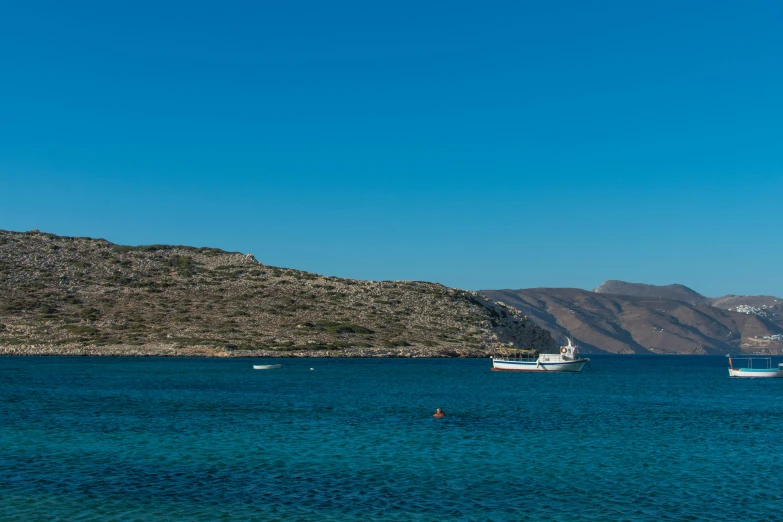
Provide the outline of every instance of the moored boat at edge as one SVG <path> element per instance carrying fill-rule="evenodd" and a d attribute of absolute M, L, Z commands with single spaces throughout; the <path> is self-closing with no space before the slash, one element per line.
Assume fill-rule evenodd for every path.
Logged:
<path fill-rule="evenodd" d="M 560 372 L 579 372 L 589 360 L 589 358 L 581 358 L 578 353 L 578 348 L 569 338 L 566 346 L 562 346 L 558 354 L 539 354 L 535 351 L 523 350 L 518 350 L 513 353 L 508 353 L 497 356 L 492 356 L 492 371 L 523 371 L 530 372 L 537 371 Z"/>
<path fill-rule="evenodd" d="M 772 366 L 771 357 L 751 357 L 733 358 L 729 354 L 728 358 L 729 366 L 729 377 L 760 378 L 783 378 L 783 363 L 778 364 L 776 368 Z M 740 367 L 734 368 L 733 360 L 740 361 L 748 361 L 746 367 Z M 756 362 L 755 368 L 754 361 Z"/>

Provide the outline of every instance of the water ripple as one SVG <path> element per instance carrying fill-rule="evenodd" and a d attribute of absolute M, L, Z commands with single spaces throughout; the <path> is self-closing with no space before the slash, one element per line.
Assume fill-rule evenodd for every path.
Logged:
<path fill-rule="evenodd" d="M 0 359 L 0 448 L 0 520 L 213 520 L 222 518 L 246 520 L 737 520 L 775 520 L 783 498 L 777 440 L 783 426 L 783 383 L 726 379 L 725 361 L 714 358 L 637 358 L 607 357 L 594 360 L 596 371 L 573 375 L 526 375 L 489 373 L 487 361 L 455 360 L 376 361 L 354 360 L 285 361 L 282 371 L 252 372 L 249 361 L 129 359 Z M 435 407 L 443 407 L 450 416 L 436 422 L 430 416 Z"/>

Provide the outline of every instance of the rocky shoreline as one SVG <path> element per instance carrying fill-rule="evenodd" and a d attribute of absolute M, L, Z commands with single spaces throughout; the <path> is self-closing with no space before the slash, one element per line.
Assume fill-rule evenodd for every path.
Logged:
<path fill-rule="evenodd" d="M 30 345 L 0 346 L 0 356 L 52 356 L 81 357 L 85 356 L 106 357 L 201 357 L 224 358 L 482 358 L 489 357 L 489 351 L 458 347 L 451 350 L 434 350 L 423 347 L 408 347 L 404 349 L 362 348 L 335 350 L 289 350 L 285 351 L 271 350 L 253 350 L 209 347 L 205 346 L 180 346 L 169 344 L 85 346 L 76 345 L 68 346 L 45 344 L 43 345 Z"/>

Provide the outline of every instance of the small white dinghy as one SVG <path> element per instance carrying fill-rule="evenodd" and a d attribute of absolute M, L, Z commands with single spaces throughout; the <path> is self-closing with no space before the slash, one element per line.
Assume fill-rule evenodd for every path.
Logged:
<path fill-rule="evenodd" d="M 266 370 L 277 369 L 281 368 L 281 364 L 274 364 L 270 365 L 253 365 L 253 369 L 258 370 Z"/>
<path fill-rule="evenodd" d="M 771 357 L 752 357 L 734 358 L 734 361 L 747 361 L 747 366 L 743 367 L 734 367 L 732 358 L 729 354 L 728 358 L 729 366 L 729 377 L 736 377 L 765 378 L 783 378 L 783 362 L 776 367 L 772 367 Z"/>

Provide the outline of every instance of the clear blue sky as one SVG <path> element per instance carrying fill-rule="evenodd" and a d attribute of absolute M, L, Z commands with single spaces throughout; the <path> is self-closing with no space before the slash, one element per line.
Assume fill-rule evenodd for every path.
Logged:
<path fill-rule="evenodd" d="M 0 228 L 105 238 L 121 244 L 185 244 L 251 252 L 264 263 L 354 278 L 431 280 L 469 289 L 556 286 L 591 288 L 608 278 L 660 284 L 680 282 L 706 294 L 783 294 L 781 196 L 783 184 L 783 6 L 781 2 L 301 2 L 289 0 L 276 2 L 0 2 Z"/>

